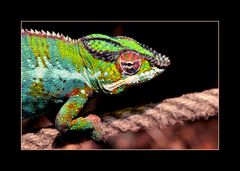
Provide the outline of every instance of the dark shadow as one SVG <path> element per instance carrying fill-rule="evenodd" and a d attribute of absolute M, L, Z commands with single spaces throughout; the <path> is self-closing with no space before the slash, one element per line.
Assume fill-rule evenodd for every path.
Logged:
<path fill-rule="evenodd" d="M 55 148 L 61 148 L 69 144 L 79 144 L 84 142 L 85 141 L 90 140 L 94 140 L 91 137 L 92 130 L 88 129 L 90 130 L 82 131 L 70 131 L 63 133 L 59 133 L 55 139 L 54 140 L 52 146 L 53 150 Z M 103 144 L 103 142 L 99 141 L 94 143 L 100 144 Z"/>

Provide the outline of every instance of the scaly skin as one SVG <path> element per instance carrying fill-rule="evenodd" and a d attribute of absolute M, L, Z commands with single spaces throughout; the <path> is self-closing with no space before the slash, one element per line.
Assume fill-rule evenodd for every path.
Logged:
<path fill-rule="evenodd" d="M 49 103 L 63 103 L 65 98 L 69 99 L 64 103 L 56 117 L 56 127 L 63 132 L 70 130 L 83 131 L 87 129 L 95 129 L 96 125 L 100 121 L 98 117 L 93 115 L 86 117 L 78 117 L 78 114 L 86 103 L 93 92 L 111 94 L 117 94 L 124 91 L 128 87 L 145 82 L 157 76 L 164 71 L 170 63 L 168 58 L 139 43 L 135 40 L 131 38 L 122 36 L 112 37 L 100 34 L 92 34 L 81 38 L 77 40 L 71 40 L 71 38 L 55 33 L 22 30 L 21 45 L 22 58 L 21 62 L 22 80 L 22 118 L 33 118 L 46 113 Z"/>

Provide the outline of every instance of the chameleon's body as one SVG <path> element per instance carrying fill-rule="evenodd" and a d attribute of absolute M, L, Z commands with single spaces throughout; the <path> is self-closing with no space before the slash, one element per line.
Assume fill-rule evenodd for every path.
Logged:
<path fill-rule="evenodd" d="M 61 108 L 56 118 L 56 126 L 60 131 L 94 129 L 96 118 L 92 117 L 78 117 L 79 112 L 93 92 L 112 94 L 117 94 L 123 91 L 129 86 L 138 84 L 149 80 L 163 72 L 165 67 L 169 65 L 169 59 L 148 48 L 134 40 L 130 38 L 122 36 L 116 37 L 111 37 L 99 34 L 94 34 L 83 37 L 77 40 L 72 39 L 59 34 L 34 31 L 22 30 L 21 43 L 21 58 L 22 106 L 22 118 L 33 118 L 45 113 L 49 103 L 62 103 L 64 98 L 68 98 Z"/>

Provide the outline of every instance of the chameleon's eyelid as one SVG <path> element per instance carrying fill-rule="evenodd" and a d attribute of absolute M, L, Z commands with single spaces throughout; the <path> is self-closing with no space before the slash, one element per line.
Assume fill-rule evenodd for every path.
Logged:
<path fill-rule="evenodd" d="M 154 57 L 144 54 L 141 53 L 134 50 L 129 49 L 125 49 L 121 51 L 116 54 L 114 63 L 118 62 L 117 61 L 117 58 L 121 56 L 124 53 L 134 52 L 135 53 L 139 56 L 139 58 L 141 61 L 144 60 L 148 61 L 151 66 L 164 67 L 169 65 L 168 59 L 164 54 L 163 56 L 159 53 Z M 156 59 L 157 56 L 160 59 Z"/>

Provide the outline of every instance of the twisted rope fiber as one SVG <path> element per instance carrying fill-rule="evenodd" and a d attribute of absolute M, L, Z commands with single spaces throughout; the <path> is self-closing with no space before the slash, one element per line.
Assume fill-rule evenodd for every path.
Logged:
<path fill-rule="evenodd" d="M 180 125 L 184 123 L 184 121 L 190 120 L 193 121 L 202 118 L 207 119 L 218 114 L 219 103 L 218 96 L 220 91 L 216 88 L 214 89 L 206 90 L 202 92 L 192 93 L 186 94 L 179 97 L 167 99 L 159 103 L 153 103 L 143 106 L 142 106 L 120 110 L 106 114 L 102 119 L 102 121 L 99 125 L 99 128 L 102 134 L 101 140 L 105 141 L 109 138 L 125 132 L 136 132 L 142 129 L 157 127 L 161 129 L 171 125 L 180 124 Z"/>
<path fill-rule="evenodd" d="M 112 137 L 116 136 L 122 133 L 129 132 L 136 132 L 142 129 L 157 127 L 161 129 L 173 125 L 178 124 L 182 124 L 186 121 L 193 121 L 201 118 L 206 119 L 210 117 L 218 115 L 219 102 L 218 98 L 219 94 L 219 89 L 211 89 L 202 92 L 192 93 L 186 94 L 179 97 L 167 99 L 159 103 L 153 103 L 137 107 L 133 107 L 120 110 L 109 113 L 102 117 L 102 121 L 99 125 L 99 128 L 102 134 L 100 140 L 105 141 Z M 42 128 L 39 132 L 35 133 L 28 133 L 22 136 L 22 149 L 52 149 L 52 144 L 59 133 L 58 129 L 48 128 Z"/>

